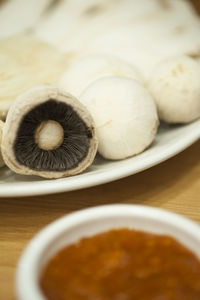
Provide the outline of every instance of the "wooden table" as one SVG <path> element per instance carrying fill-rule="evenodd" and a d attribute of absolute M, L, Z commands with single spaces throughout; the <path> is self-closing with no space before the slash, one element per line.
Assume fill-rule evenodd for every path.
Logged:
<path fill-rule="evenodd" d="M 15 300 L 14 291 L 14 277 L 16 264 L 23 249 L 33 236 L 48 223 L 66 214 L 83 208 L 105 204 L 119 203 L 140 204 L 163 208 L 186 216 L 200 223 L 200 140 L 185 151 L 165 162 L 150 169 L 129 177 L 110 183 L 87 189 L 54 195 L 20 198 L 0 198 L 0 299 L 7 300 Z"/>

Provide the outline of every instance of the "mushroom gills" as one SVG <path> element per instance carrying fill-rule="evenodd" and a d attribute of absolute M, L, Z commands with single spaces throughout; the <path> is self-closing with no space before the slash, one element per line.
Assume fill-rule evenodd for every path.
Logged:
<path fill-rule="evenodd" d="M 87 156 L 90 144 L 90 139 L 92 138 L 92 134 L 90 130 L 71 105 L 51 99 L 46 102 L 39 105 L 30 110 L 24 117 L 21 122 L 18 129 L 17 136 L 13 145 L 16 158 L 19 164 L 21 164 L 33 170 L 46 171 L 64 171 L 72 169 L 78 166 L 79 163 Z M 49 131 L 48 126 L 52 127 L 51 134 Z"/>

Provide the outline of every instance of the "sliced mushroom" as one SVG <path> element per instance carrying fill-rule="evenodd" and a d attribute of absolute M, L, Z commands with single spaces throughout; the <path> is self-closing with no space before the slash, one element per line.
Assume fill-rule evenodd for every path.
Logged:
<path fill-rule="evenodd" d="M 0 119 L 0 144 L 1 146 L 2 138 L 2 133 L 4 124 Z M 2 157 L 1 150 L 0 151 L 0 167 L 4 166 L 5 165 L 4 161 Z"/>
<path fill-rule="evenodd" d="M 133 65 L 125 63 L 124 61 L 114 57 L 103 55 L 94 55 L 90 56 L 86 56 L 74 61 L 67 69 L 61 78 L 59 86 L 77 97 L 79 97 L 83 90 L 90 84 L 97 79 L 108 76 L 118 76 L 130 78 L 138 80 L 140 82 L 142 82 L 142 77 L 137 69 Z"/>
<path fill-rule="evenodd" d="M 157 65 L 155 67 L 150 78 L 148 86 L 157 106 L 160 119 L 168 123 L 187 123 L 195 120 L 200 117 L 200 65 L 198 61 L 190 57 L 186 56 L 179 56 L 163 60 Z"/>
<path fill-rule="evenodd" d="M 104 157 L 108 159 L 123 159 L 138 154 L 148 147 L 152 142 L 155 136 L 159 122 L 154 102 L 147 90 L 139 83 L 132 79 L 117 77 L 106 77 L 97 80 L 90 85 L 85 89 L 80 97 L 80 101 L 87 107 L 94 119 L 96 124 L 99 143 L 98 152 Z"/>
<path fill-rule="evenodd" d="M 2 154 L 6 165 L 16 173 L 29 175 L 33 174 L 48 178 L 56 178 L 69 176 L 77 174 L 81 172 L 85 169 L 93 162 L 97 149 L 97 141 L 95 128 L 93 120 L 90 114 L 82 104 L 72 96 L 56 88 L 48 86 L 38 86 L 26 92 L 18 97 L 10 109 L 8 113 L 3 133 L 2 142 Z"/>

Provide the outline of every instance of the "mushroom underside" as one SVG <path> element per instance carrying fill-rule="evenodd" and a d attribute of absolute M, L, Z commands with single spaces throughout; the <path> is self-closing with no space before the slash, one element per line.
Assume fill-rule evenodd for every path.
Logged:
<path fill-rule="evenodd" d="M 73 107 L 63 102 L 59 102 L 53 99 L 51 99 L 46 102 L 39 105 L 30 110 L 23 118 L 18 129 L 16 138 L 13 145 L 13 148 L 16 160 L 19 164 L 27 167 L 33 170 L 40 171 L 57 171 L 63 172 L 77 167 L 86 157 L 88 153 L 90 145 L 90 140 L 92 137 L 92 132 L 80 117 Z M 48 136 L 46 136 L 42 144 L 38 139 L 38 133 L 40 130 L 41 125 L 47 125 L 49 121 L 54 122 L 54 125 L 63 129 L 62 134 L 62 141 L 59 140 L 57 135 L 58 131 L 55 127 L 50 135 L 48 129 L 47 131 Z M 49 149 L 44 144 L 45 139 L 51 145 Z M 56 143 L 57 138 L 58 140 L 57 146 Z"/>

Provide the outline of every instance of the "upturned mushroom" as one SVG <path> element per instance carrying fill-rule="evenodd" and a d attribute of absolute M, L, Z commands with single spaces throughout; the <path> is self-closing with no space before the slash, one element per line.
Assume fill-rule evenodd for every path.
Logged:
<path fill-rule="evenodd" d="M 16 173 L 30 175 L 38 175 L 47 178 L 59 178 L 78 174 L 88 167 L 93 162 L 97 149 L 97 141 L 95 127 L 92 117 L 85 107 L 74 97 L 56 88 L 48 86 L 39 86 L 29 90 L 19 96 L 9 110 L 3 131 L 2 142 L 2 154 L 6 165 Z"/>
<path fill-rule="evenodd" d="M 152 98 L 146 89 L 139 83 L 133 79 L 118 77 L 106 77 L 97 80 L 87 87 L 80 96 L 80 100 L 87 108 L 89 110 L 95 121 L 99 143 L 98 152 L 105 158 L 114 160 L 123 159 L 138 154 L 147 148 L 152 142 L 156 134 L 159 123 L 155 104 Z"/>
<path fill-rule="evenodd" d="M 148 87 L 151 94 L 157 106 L 159 117 L 162 120 L 168 123 L 187 123 L 195 120 L 200 117 L 200 66 L 199 62 L 192 58 L 187 56 L 180 56 L 176 57 L 170 58 L 160 61 L 160 63 L 156 65 L 149 80 Z"/>
<path fill-rule="evenodd" d="M 2 138 L 2 133 L 4 124 L 0 119 L 0 144 L 1 146 Z M 0 167 L 4 166 L 5 164 L 2 157 L 1 150 L 0 151 Z"/>
<path fill-rule="evenodd" d="M 72 63 L 67 69 L 61 78 L 59 86 L 77 97 L 79 97 L 83 90 L 90 84 L 94 81 L 102 77 L 111 76 L 118 76 L 130 78 L 138 80 L 140 82 L 142 82 L 142 77 L 136 67 L 121 60 L 115 57 L 103 55 L 90 55 L 92 56 L 87 56 L 80 58 Z"/>

